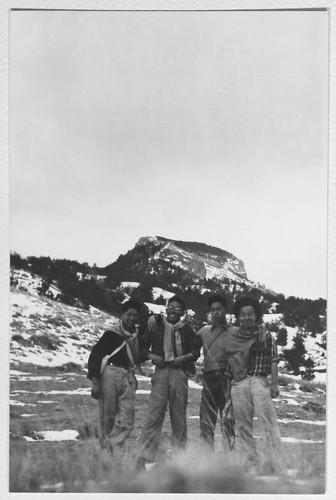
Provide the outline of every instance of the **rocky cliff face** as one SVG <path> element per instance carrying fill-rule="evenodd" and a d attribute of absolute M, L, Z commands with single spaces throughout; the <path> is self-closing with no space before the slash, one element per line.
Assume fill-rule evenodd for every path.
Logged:
<path fill-rule="evenodd" d="M 210 280 L 215 278 L 219 280 L 228 279 L 239 283 L 246 282 L 251 283 L 247 278 L 244 262 L 227 251 L 201 243 L 172 240 L 156 236 L 141 237 L 131 252 L 135 255 L 139 256 L 139 251 L 142 250 L 143 256 L 143 262 L 137 262 L 138 267 L 148 268 L 149 272 L 160 271 L 162 267 L 173 270 L 179 269 L 189 274 L 195 281 L 204 280 Z"/>

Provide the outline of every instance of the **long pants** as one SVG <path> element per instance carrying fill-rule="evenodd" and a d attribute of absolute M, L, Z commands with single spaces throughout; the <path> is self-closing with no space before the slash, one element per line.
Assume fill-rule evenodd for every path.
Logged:
<path fill-rule="evenodd" d="M 102 375 L 101 382 L 101 395 L 99 399 L 99 440 L 102 447 L 108 445 L 113 451 L 122 449 L 127 438 L 133 429 L 135 412 L 135 402 L 136 380 L 134 373 L 118 367 L 107 365 Z"/>
<path fill-rule="evenodd" d="M 200 431 L 201 439 L 205 445 L 210 449 L 214 449 L 214 436 L 218 413 L 220 417 L 220 422 L 223 444 L 223 448 L 233 449 L 235 436 L 233 419 L 228 417 L 226 409 L 230 402 L 230 380 L 218 371 L 212 371 L 208 372 L 204 372 L 203 389 L 202 387 L 200 410 Z"/>
<path fill-rule="evenodd" d="M 151 380 L 152 385 L 149 403 L 148 415 L 142 430 L 138 452 L 138 457 L 144 459 L 148 462 L 154 462 L 159 444 L 167 406 L 169 403 L 169 409 L 172 433 L 172 448 L 175 449 L 185 447 L 187 436 L 187 430 L 186 413 L 188 397 L 188 378 L 185 372 L 180 368 L 167 366 L 163 368 L 157 366 Z"/>
<path fill-rule="evenodd" d="M 253 438 L 253 417 L 257 417 L 259 425 L 265 438 L 265 443 L 264 458 L 267 454 L 269 460 L 273 459 L 278 460 L 281 454 L 281 439 L 279 427 L 277 422 L 275 409 L 271 398 L 269 384 L 266 377 L 256 376 L 247 377 L 240 381 L 232 381 L 231 395 L 236 428 L 237 440 L 237 450 L 243 452 L 246 457 L 254 461 L 256 457 L 256 451 L 255 442 Z"/>

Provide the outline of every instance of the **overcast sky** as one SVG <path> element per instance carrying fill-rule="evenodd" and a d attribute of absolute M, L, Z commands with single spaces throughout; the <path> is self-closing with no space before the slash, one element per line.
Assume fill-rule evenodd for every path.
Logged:
<path fill-rule="evenodd" d="M 12 12 L 10 27 L 10 104 L 11 144 L 10 149 L 11 249 L 23 255 L 45 255 L 105 266 L 130 249 L 142 235 L 159 235 L 169 238 L 203 242 L 227 250 L 243 260 L 249 277 L 285 294 L 313 298 L 326 297 L 327 253 L 328 15 L 326 11 L 174 12 L 28 12 Z"/>

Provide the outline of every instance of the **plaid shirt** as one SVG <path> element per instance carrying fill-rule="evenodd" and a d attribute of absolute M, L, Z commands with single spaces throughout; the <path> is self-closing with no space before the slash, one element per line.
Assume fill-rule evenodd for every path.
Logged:
<path fill-rule="evenodd" d="M 272 362 L 278 362 L 279 360 L 276 343 L 271 333 L 267 331 L 266 336 L 266 350 L 254 350 L 252 347 L 250 350 L 250 364 L 249 369 L 247 375 L 254 376 L 268 376 L 271 372 L 271 366 Z"/>

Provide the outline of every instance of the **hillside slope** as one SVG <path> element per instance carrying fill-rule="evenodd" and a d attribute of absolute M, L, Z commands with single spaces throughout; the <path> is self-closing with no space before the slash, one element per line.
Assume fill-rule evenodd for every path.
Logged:
<path fill-rule="evenodd" d="M 70 362 L 85 366 L 88 356 L 93 345 L 107 328 L 117 321 L 117 318 L 91 307 L 88 311 L 52 300 L 42 296 L 37 296 L 12 288 L 10 293 L 11 313 L 11 330 L 10 359 L 12 363 L 23 362 L 46 366 L 58 366 Z"/>
<path fill-rule="evenodd" d="M 10 293 L 11 305 L 11 325 L 10 360 L 14 365 L 18 363 L 30 363 L 43 366 L 59 366 L 69 363 L 75 363 L 85 368 L 91 348 L 107 328 L 116 322 L 117 318 L 92 307 L 88 311 L 52 300 L 42 296 L 38 296 L 12 288 Z M 318 334 L 314 337 L 305 332 L 302 337 L 303 343 L 306 351 L 305 358 L 311 358 L 314 362 L 315 373 L 326 371 L 326 349 L 322 347 L 324 334 Z M 292 349 L 293 341 L 299 329 L 288 327 L 283 323 L 281 314 L 264 314 L 264 321 L 274 330 L 285 327 L 287 331 L 287 339 L 286 344 L 278 347 L 280 355 L 287 349 Z M 284 360 L 280 363 L 281 370 L 286 370 L 286 364 Z"/>

